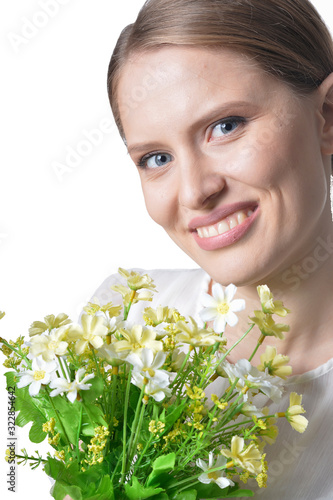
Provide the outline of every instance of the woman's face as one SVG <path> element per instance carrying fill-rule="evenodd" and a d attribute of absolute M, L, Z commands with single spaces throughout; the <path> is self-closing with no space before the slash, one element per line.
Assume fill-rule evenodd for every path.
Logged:
<path fill-rule="evenodd" d="M 283 83 L 262 71 L 252 60 L 231 51 L 210 51 L 198 48 L 167 47 L 141 55 L 137 55 L 124 66 L 119 82 L 118 97 L 121 119 L 129 152 L 139 171 L 146 204 L 149 214 L 189 256 L 217 281 L 223 284 L 234 283 L 240 286 L 273 280 L 310 252 L 319 236 L 327 238 L 330 222 L 328 172 L 329 157 L 322 152 L 321 136 L 324 125 L 320 110 L 320 96 L 317 91 L 307 98 L 300 99 Z"/>

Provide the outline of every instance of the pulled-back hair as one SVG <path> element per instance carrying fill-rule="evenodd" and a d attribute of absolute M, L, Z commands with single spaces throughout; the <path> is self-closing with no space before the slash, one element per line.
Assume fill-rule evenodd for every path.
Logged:
<path fill-rule="evenodd" d="M 249 56 L 254 59 L 265 71 L 283 81 L 300 94 L 305 95 L 316 89 L 333 70 L 333 45 L 331 35 L 316 9 L 308 0 L 147 0 L 141 9 L 135 22 L 127 26 L 121 33 L 110 61 L 107 80 L 108 93 L 111 106 L 117 125 L 122 136 L 123 132 L 117 100 L 117 87 L 122 68 L 132 54 L 155 50 L 164 46 L 189 46 L 205 48 L 227 48 Z"/>

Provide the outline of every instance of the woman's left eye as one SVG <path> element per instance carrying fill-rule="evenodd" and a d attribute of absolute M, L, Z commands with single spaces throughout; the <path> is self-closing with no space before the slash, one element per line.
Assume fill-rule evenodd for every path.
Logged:
<path fill-rule="evenodd" d="M 216 138 L 221 137 L 227 135 L 231 133 L 239 127 L 239 125 L 244 123 L 246 119 L 239 117 L 231 117 L 225 119 L 221 121 L 213 127 L 211 135 L 211 138 Z"/>

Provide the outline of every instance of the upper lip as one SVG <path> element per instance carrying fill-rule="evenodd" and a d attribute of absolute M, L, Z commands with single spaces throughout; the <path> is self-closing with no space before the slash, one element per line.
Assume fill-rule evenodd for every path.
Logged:
<path fill-rule="evenodd" d="M 232 204 L 224 205 L 216 209 L 206 216 L 202 216 L 196 217 L 189 222 L 188 227 L 191 231 L 195 231 L 197 228 L 202 227 L 213 225 L 232 214 L 238 211 L 247 209 L 252 210 L 258 206 L 258 203 L 252 201 L 248 201 L 244 202 L 239 202 Z"/>

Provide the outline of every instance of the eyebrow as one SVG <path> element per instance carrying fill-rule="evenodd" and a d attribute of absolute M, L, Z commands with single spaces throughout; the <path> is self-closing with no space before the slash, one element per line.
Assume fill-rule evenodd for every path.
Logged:
<path fill-rule="evenodd" d="M 249 102 L 243 101 L 231 101 L 221 106 L 216 106 L 210 110 L 204 115 L 201 117 L 189 127 L 189 131 L 190 131 L 199 127 L 210 121 L 217 121 L 219 115 L 228 115 L 228 111 L 236 107 L 254 107 L 254 104 Z M 157 142 L 149 142 L 147 143 L 142 143 L 134 144 L 128 147 L 127 150 L 128 154 L 139 152 L 144 152 L 144 151 L 157 149 L 161 147 L 161 144 Z M 220 119 L 227 118 L 227 116 L 221 116 Z"/>

